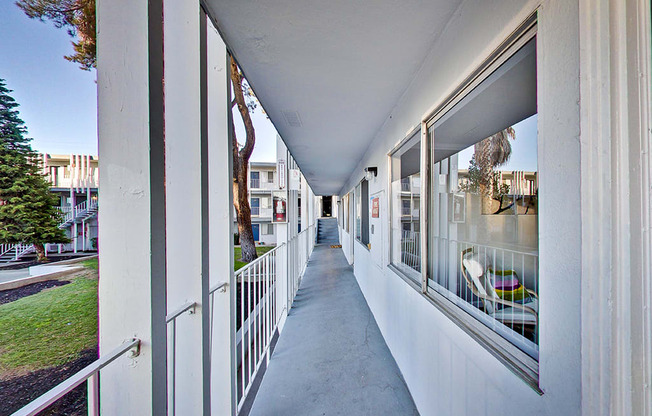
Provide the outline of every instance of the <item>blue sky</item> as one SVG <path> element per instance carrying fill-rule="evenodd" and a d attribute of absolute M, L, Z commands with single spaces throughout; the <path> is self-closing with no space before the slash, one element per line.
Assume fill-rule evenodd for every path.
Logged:
<path fill-rule="evenodd" d="M 37 151 L 51 153 L 84 153 L 97 154 L 97 109 L 95 71 L 81 71 L 77 64 L 69 62 L 62 57 L 72 53 L 71 39 L 65 30 L 56 28 L 50 23 L 27 18 L 21 10 L 10 0 L 0 1 L 0 78 L 4 79 L 9 89 L 14 90 L 11 94 L 20 105 L 19 112 L 28 129 L 28 136 L 33 138 L 32 147 Z"/>
<path fill-rule="evenodd" d="M 32 146 L 36 151 L 54 154 L 67 154 L 72 153 L 97 155 L 97 108 L 96 71 L 82 71 L 77 65 L 62 58 L 72 53 L 71 39 L 65 29 L 57 29 L 50 23 L 28 18 L 11 0 L 0 0 L 0 78 L 4 79 L 13 97 L 20 105 L 19 112 L 28 129 L 28 137 L 33 138 Z M 251 161 L 275 161 L 276 145 L 276 130 L 259 109 L 252 116 L 257 132 L 257 142 Z M 245 137 L 240 115 L 236 113 L 234 117 L 236 125 L 237 136 L 242 143 Z"/>
<path fill-rule="evenodd" d="M 509 161 L 497 169 L 505 171 L 537 171 L 537 114 L 536 114 L 514 125 L 516 140 L 510 141 L 512 148 L 512 153 Z M 460 169 L 468 169 L 469 164 L 474 152 L 474 146 L 470 146 L 460 152 L 458 161 Z"/>

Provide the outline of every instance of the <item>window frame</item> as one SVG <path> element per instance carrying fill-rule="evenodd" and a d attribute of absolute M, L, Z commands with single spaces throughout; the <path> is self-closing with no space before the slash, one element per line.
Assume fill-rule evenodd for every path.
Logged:
<path fill-rule="evenodd" d="M 254 217 L 258 217 L 260 216 L 261 202 L 261 198 L 259 197 L 251 197 L 250 200 L 250 208 L 251 216 Z M 258 213 L 256 214 L 253 213 L 253 209 L 256 208 L 258 209 Z M 257 204 L 254 208 L 254 204 L 253 201 L 255 200 L 257 200 Z"/>
<path fill-rule="evenodd" d="M 424 272 L 424 254 L 425 249 L 424 240 L 428 238 L 423 232 L 422 228 L 424 221 L 421 217 L 422 213 L 427 212 L 423 210 L 425 201 L 424 192 L 424 182 L 423 177 L 424 173 L 424 154 L 427 150 L 424 145 L 423 128 L 422 123 L 412 128 L 388 153 L 387 158 L 389 167 L 387 180 L 389 217 L 389 242 L 390 246 L 389 250 L 388 267 L 414 288 L 423 292 Z M 401 150 L 413 140 L 418 133 L 422 133 L 419 139 L 420 152 L 421 156 L 419 173 L 421 178 L 420 184 L 419 225 L 421 252 L 421 274 L 420 279 L 416 279 L 414 274 L 410 275 L 406 273 L 392 263 L 393 232 L 392 223 L 394 214 L 392 209 L 393 205 L 392 180 L 393 163 L 392 159 L 395 154 Z M 403 207 L 401 203 L 401 212 L 399 216 L 402 216 L 402 211 Z M 410 201 L 411 211 L 413 208 L 412 201 Z"/>
<path fill-rule="evenodd" d="M 365 249 L 370 250 L 369 243 L 370 245 L 369 224 L 369 183 L 366 179 L 362 179 L 356 186 L 355 196 L 356 231 L 355 238 Z M 358 236 L 357 220 L 358 216 L 358 211 L 360 211 L 360 235 Z M 366 186 L 366 197 L 363 198 L 363 190 Z M 366 242 L 364 241 L 366 236 Z"/>
<path fill-rule="evenodd" d="M 249 173 L 249 185 L 251 189 L 260 189 L 260 171 L 252 170 Z M 254 180 L 257 180 L 257 185 L 259 186 L 253 186 L 254 184 Z M 258 177 L 254 179 L 253 175 L 257 173 Z"/>
<path fill-rule="evenodd" d="M 429 227 L 431 211 L 429 190 L 432 182 L 432 143 L 427 131 L 434 124 L 528 42 L 537 37 L 538 30 L 537 19 L 537 11 L 535 11 L 513 32 L 448 96 L 425 117 L 421 121 L 422 144 L 421 179 L 422 199 L 421 203 L 422 215 L 420 226 L 422 237 L 422 278 L 421 291 L 425 298 L 524 381 L 540 395 L 544 393 L 539 387 L 539 359 L 533 358 L 496 332 L 452 302 L 444 295 L 427 286 L 428 279 Z M 541 323 L 539 323 L 539 338 L 541 338 Z M 537 50 L 537 58 L 541 54 Z"/>

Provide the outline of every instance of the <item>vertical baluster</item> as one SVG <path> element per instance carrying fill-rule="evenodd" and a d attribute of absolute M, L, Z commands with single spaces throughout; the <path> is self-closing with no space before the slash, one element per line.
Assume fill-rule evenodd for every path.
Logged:
<path fill-rule="evenodd" d="M 241 294 L 240 292 L 241 304 L 240 328 L 241 338 L 241 373 L 242 393 L 241 397 L 244 397 L 245 388 L 246 384 L 245 373 L 245 314 L 245 297 L 244 299 L 245 289 L 244 282 L 245 278 L 244 271 L 240 275 L 240 283 Z"/>
<path fill-rule="evenodd" d="M 521 254 L 521 274 L 520 278 L 522 282 L 523 287 L 525 288 L 525 254 Z M 524 304 L 528 293 L 524 288 L 524 297 L 522 301 Z M 522 325 L 522 335 L 525 336 L 525 325 Z M 523 315 L 523 320 L 525 320 L 525 312 Z"/>
<path fill-rule="evenodd" d="M 176 318 L 171 321 L 172 328 L 171 351 L 171 357 L 172 357 L 170 366 L 171 368 L 171 378 L 169 398 L 170 403 L 168 411 L 174 416 L 175 414 L 175 408 L 176 374 L 175 375 L 176 370 Z"/>
<path fill-rule="evenodd" d="M 270 309 L 271 305 L 269 299 L 269 260 L 272 255 L 268 255 L 265 260 L 265 321 L 265 343 L 267 351 L 267 364 L 269 361 L 270 331 L 270 321 L 269 317 Z"/>
<path fill-rule="evenodd" d="M 247 318 L 248 326 L 248 332 L 247 330 L 248 339 L 247 343 L 248 361 L 249 366 L 248 369 L 248 380 L 246 385 L 248 385 L 251 380 L 252 370 L 252 316 L 251 318 L 252 310 L 252 295 L 251 268 L 247 268 L 247 274 L 248 284 L 247 282 L 248 292 L 247 294 L 248 302 L 247 308 L 248 312 L 248 320 Z"/>
<path fill-rule="evenodd" d="M 253 288 L 253 301 L 252 303 L 253 307 L 250 313 L 250 318 L 253 314 L 253 332 L 251 335 L 253 339 L 252 345 L 254 369 L 256 368 L 256 364 L 258 359 L 258 341 L 259 334 L 257 330 L 258 318 L 258 282 L 259 278 L 258 269 L 260 262 L 257 262 L 253 268 L 254 275 Z M 253 369 L 252 372 L 253 375 Z"/>
<path fill-rule="evenodd" d="M 99 373 L 96 372 L 89 378 L 87 382 L 88 400 L 87 404 L 88 410 L 88 416 L 99 416 Z"/>

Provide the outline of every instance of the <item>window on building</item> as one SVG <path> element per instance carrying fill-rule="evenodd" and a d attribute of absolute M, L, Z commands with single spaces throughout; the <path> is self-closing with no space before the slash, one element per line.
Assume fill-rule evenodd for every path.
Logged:
<path fill-rule="evenodd" d="M 273 183 L 274 181 L 274 172 L 272 171 L 268 171 L 267 174 L 267 179 L 268 183 Z"/>
<path fill-rule="evenodd" d="M 273 235 L 274 233 L 274 224 L 262 224 L 262 230 L 261 232 L 265 235 Z"/>
<path fill-rule="evenodd" d="M 355 191 L 356 203 L 356 239 L 366 246 L 369 244 L 369 204 L 368 183 L 366 180 L 362 180 L 357 186 Z"/>
<path fill-rule="evenodd" d="M 539 274 L 538 240 L 537 103 L 536 41 L 533 28 L 515 43 L 473 83 L 452 107 L 428 122 L 428 139 L 430 155 L 428 254 L 428 290 L 437 300 L 455 305 L 454 311 L 474 317 L 479 333 L 492 339 L 503 338 L 533 359 L 538 361 L 538 333 L 539 327 L 538 304 Z M 514 349 L 511 356 L 526 357 Z"/>
<path fill-rule="evenodd" d="M 260 214 L 260 198 L 256 198 L 251 198 L 251 215 L 254 216 L 259 216 Z"/>
<path fill-rule="evenodd" d="M 260 188 L 260 172 L 256 171 L 251 171 L 250 174 L 251 183 L 250 184 L 250 188 L 254 189 L 259 188 Z"/>
<path fill-rule="evenodd" d="M 419 225 L 420 221 L 420 199 L 421 130 L 417 129 L 390 153 L 391 160 L 391 264 L 402 274 L 417 282 L 421 282 L 421 245 Z"/>

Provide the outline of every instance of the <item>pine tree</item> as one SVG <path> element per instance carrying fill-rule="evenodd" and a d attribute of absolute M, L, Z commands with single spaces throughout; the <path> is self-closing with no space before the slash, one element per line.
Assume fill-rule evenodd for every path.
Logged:
<path fill-rule="evenodd" d="M 39 261 L 45 261 L 44 243 L 64 243 L 69 241 L 62 230 L 58 228 L 60 216 L 55 207 L 56 198 L 49 190 L 49 184 L 41 173 L 36 153 L 31 148 L 30 139 L 25 137 L 26 129 L 16 109 L 18 105 L 10 95 L 4 80 L 0 78 L 0 243 L 23 243 L 34 244 Z"/>

